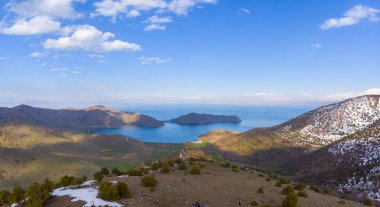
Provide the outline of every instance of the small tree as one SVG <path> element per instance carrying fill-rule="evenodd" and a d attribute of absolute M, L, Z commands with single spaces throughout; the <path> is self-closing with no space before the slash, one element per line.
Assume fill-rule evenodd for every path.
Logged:
<path fill-rule="evenodd" d="M 200 175 L 201 173 L 201 171 L 199 167 L 195 166 L 194 166 L 190 169 L 189 173 L 193 175 Z"/>
<path fill-rule="evenodd" d="M 290 192 L 283 201 L 282 203 L 282 207 L 297 207 L 298 202 L 298 198 L 296 194 L 294 192 Z"/>
<path fill-rule="evenodd" d="M 122 175 L 121 174 L 120 170 L 116 167 L 115 166 L 112 170 L 112 174 L 116 176 Z"/>
<path fill-rule="evenodd" d="M 169 173 L 171 170 L 168 164 L 164 163 L 163 163 L 161 167 L 161 172 L 167 174 L 165 173 Z"/>
<path fill-rule="evenodd" d="M 104 200 L 115 201 L 120 200 L 120 196 L 119 192 L 118 187 L 109 182 L 103 182 L 99 184 L 99 190 L 98 197 Z"/>
<path fill-rule="evenodd" d="M 44 188 L 45 188 L 50 192 L 54 189 L 55 185 L 54 182 L 53 182 L 48 178 L 46 177 L 44 180 L 43 184 Z"/>
<path fill-rule="evenodd" d="M 108 168 L 104 167 L 101 169 L 101 173 L 104 175 L 109 175 L 110 173 Z"/>
<path fill-rule="evenodd" d="M 95 180 L 97 180 L 99 182 L 103 180 L 103 174 L 101 172 L 97 171 L 93 176 Z"/>
<path fill-rule="evenodd" d="M 50 196 L 48 189 L 42 185 L 38 183 L 33 183 L 28 189 L 26 193 L 27 198 L 28 196 L 27 203 L 27 207 L 41 207 L 45 200 L 47 200 Z"/>
<path fill-rule="evenodd" d="M 0 205 L 1 205 L 9 203 L 10 199 L 10 195 L 11 193 L 7 190 L 1 190 L 0 193 Z"/>
<path fill-rule="evenodd" d="M 183 162 L 181 162 L 178 167 L 178 170 L 187 170 L 186 164 Z"/>
<path fill-rule="evenodd" d="M 282 193 L 285 195 L 287 195 L 291 193 L 294 193 L 294 189 L 293 185 L 289 185 L 287 186 L 282 189 Z"/>
<path fill-rule="evenodd" d="M 144 187 L 155 187 L 157 183 L 157 181 L 153 175 L 149 176 L 145 176 L 141 178 L 141 182 Z"/>
<path fill-rule="evenodd" d="M 261 194 L 265 192 L 264 191 L 263 187 L 260 187 L 257 192 Z"/>
<path fill-rule="evenodd" d="M 120 197 L 125 198 L 130 198 L 131 196 L 129 191 L 128 186 L 126 183 L 118 181 L 116 185 L 118 189 Z"/>
<path fill-rule="evenodd" d="M 12 193 L 11 193 L 9 201 L 12 203 L 17 203 L 25 199 L 25 190 L 24 190 L 19 186 L 15 186 L 13 189 Z"/>
<path fill-rule="evenodd" d="M 74 176 L 70 176 L 66 175 L 60 178 L 60 182 L 59 182 L 61 186 L 67 186 L 72 185 L 73 182 L 75 178 Z"/>

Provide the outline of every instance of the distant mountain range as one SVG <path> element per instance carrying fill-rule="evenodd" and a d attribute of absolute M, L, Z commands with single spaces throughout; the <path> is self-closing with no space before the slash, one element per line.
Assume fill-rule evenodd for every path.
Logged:
<path fill-rule="evenodd" d="M 282 124 L 271 127 L 253 129 L 243 133 L 225 132 L 210 132 L 198 138 L 209 143 L 208 150 L 219 153 L 226 158 L 249 164 L 267 171 L 272 171 L 282 174 L 294 176 L 301 180 L 322 185 L 329 185 L 342 191 L 353 193 L 348 195 L 355 196 L 355 199 L 363 199 L 367 197 L 380 200 L 380 95 L 370 95 L 350 99 L 337 103 L 321 107 L 315 110 L 308 112 Z"/>
<path fill-rule="evenodd" d="M 144 114 L 132 113 L 125 113 L 101 106 L 94 106 L 83 109 L 65 109 L 57 110 L 51 109 L 37 108 L 26 105 L 20 105 L 12 108 L 0 108 L 0 123 L 13 122 L 18 124 L 23 123 L 38 125 L 46 127 L 64 129 L 76 130 L 92 128 L 119 128 L 128 125 L 153 126 L 162 126 L 164 123 Z"/>
<path fill-rule="evenodd" d="M 174 119 L 170 120 L 170 122 L 172 122 L 180 124 L 205 124 L 221 122 L 237 123 L 241 122 L 241 120 L 238 116 L 232 115 L 228 116 L 224 115 L 201 114 L 197 113 L 191 113 L 184 115 Z"/>

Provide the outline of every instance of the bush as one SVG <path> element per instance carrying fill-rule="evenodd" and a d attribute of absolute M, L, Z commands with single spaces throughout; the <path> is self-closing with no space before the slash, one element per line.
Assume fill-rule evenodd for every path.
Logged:
<path fill-rule="evenodd" d="M 330 187 L 324 187 L 323 192 L 325 194 L 331 194 L 332 190 Z"/>
<path fill-rule="evenodd" d="M 298 196 L 306 198 L 308 197 L 308 194 L 304 191 L 299 191 L 297 194 Z"/>
<path fill-rule="evenodd" d="M 280 177 L 279 182 L 281 182 L 281 184 L 288 184 L 289 183 L 286 179 L 282 178 L 281 179 Z"/>
<path fill-rule="evenodd" d="M 121 171 L 116 167 L 115 166 L 112 170 L 112 174 L 116 176 L 117 176 L 121 175 Z"/>
<path fill-rule="evenodd" d="M 312 186 L 311 184 L 310 189 L 318 193 L 320 192 L 319 188 L 313 185 Z"/>
<path fill-rule="evenodd" d="M 1 190 L 0 193 L 0 205 L 1 205 L 9 203 L 10 199 L 10 195 L 11 193 L 7 190 Z"/>
<path fill-rule="evenodd" d="M 190 169 L 189 173 L 193 175 L 200 175 L 201 173 L 201 171 L 199 167 L 195 166 L 194 166 Z"/>
<path fill-rule="evenodd" d="M 306 188 L 305 184 L 299 183 L 300 184 L 296 184 L 294 187 L 294 189 L 300 191 L 304 190 L 305 186 Z"/>
<path fill-rule="evenodd" d="M 104 167 L 101 169 L 101 173 L 104 175 L 109 175 L 110 173 L 108 168 Z"/>
<path fill-rule="evenodd" d="M 230 167 L 230 163 L 228 162 L 223 162 L 222 164 L 221 162 L 221 167 L 228 168 Z"/>
<path fill-rule="evenodd" d="M 61 176 L 59 183 L 60 185 L 64 187 L 65 186 L 73 185 L 72 184 L 75 178 L 74 176 L 70 176 L 66 175 L 62 177 Z"/>
<path fill-rule="evenodd" d="M 373 205 L 371 200 L 369 199 L 366 200 L 362 203 L 367 206 L 372 206 Z"/>
<path fill-rule="evenodd" d="M 260 177 L 264 177 L 264 175 L 260 173 L 260 174 L 257 175 Z"/>
<path fill-rule="evenodd" d="M 119 193 L 120 197 L 125 198 L 129 198 L 131 197 L 128 186 L 126 183 L 122 182 L 117 182 L 116 186 L 117 186 Z"/>
<path fill-rule="evenodd" d="M 126 173 L 127 175 L 132 176 L 141 176 L 143 175 L 143 171 L 141 169 L 135 168 L 131 168 L 133 169 L 128 169 Z"/>
<path fill-rule="evenodd" d="M 266 178 L 266 181 L 271 181 L 271 179 L 270 178 Z"/>
<path fill-rule="evenodd" d="M 163 163 L 161 167 L 161 172 L 166 174 L 170 172 L 171 170 L 171 168 L 165 163 Z"/>
<path fill-rule="evenodd" d="M 263 192 L 264 194 L 264 191 L 263 187 L 260 187 L 257 192 L 262 194 Z"/>
<path fill-rule="evenodd" d="M 290 192 L 283 201 L 282 203 L 282 207 L 297 207 L 298 202 L 298 198 L 296 194 L 294 192 Z"/>
<path fill-rule="evenodd" d="M 28 196 L 27 203 L 27 207 L 40 207 L 50 196 L 49 190 L 44 185 L 37 183 L 33 183 L 28 189 L 26 193 L 27 198 Z"/>
<path fill-rule="evenodd" d="M 282 187 L 282 182 L 278 181 L 279 182 L 276 182 L 275 186 L 278 187 Z"/>
<path fill-rule="evenodd" d="M 341 204 L 345 204 L 347 203 L 343 200 L 339 200 L 338 203 Z"/>
<path fill-rule="evenodd" d="M 186 164 L 183 162 L 181 162 L 178 167 L 178 170 L 187 170 Z"/>
<path fill-rule="evenodd" d="M 294 189 L 293 185 L 289 185 L 287 186 L 282 189 L 282 193 L 285 195 L 289 195 L 290 193 L 294 193 Z"/>
<path fill-rule="evenodd" d="M 44 188 L 45 188 L 50 192 L 54 189 L 55 185 L 54 182 L 52 182 L 49 178 L 45 178 L 43 182 L 43 184 Z"/>
<path fill-rule="evenodd" d="M 108 182 L 103 182 L 99 184 L 99 190 L 98 197 L 104 200 L 115 201 L 120 200 L 120 196 L 118 188 L 116 185 L 112 185 L 112 183 Z"/>
<path fill-rule="evenodd" d="M 152 187 L 156 186 L 157 182 L 157 181 L 153 175 L 149 175 L 151 176 L 145 176 L 141 178 L 141 182 L 144 187 Z"/>
<path fill-rule="evenodd" d="M 239 172 L 238 169 L 239 168 L 232 168 L 232 171 L 235 172 Z"/>
<path fill-rule="evenodd" d="M 271 207 L 270 204 L 264 204 L 263 207 Z"/>
<path fill-rule="evenodd" d="M 94 173 L 93 177 L 95 177 L 93 178 L 99 182 L 101 182 L 103 179 L 103 174 L 101 172 L 97 171 L 98 172 Z"/>
<path fill-rule="evenodd" d="M 11 193 L 9 201 L 12 203 L 17 203 L 25 199 L 25 190 L 24 190 L 19 186 L 15 186 L 13 189 L 12 193 Z"/>
<path fill-rule="evenodd" d="M 152 163 L 151 168 L 151 169 L 155 171 L 160 169 L 163 163 L 160 161 L 154 163 Z"/>
<path fill-rule="evenodd" d="M 250 202 L 250 206 L 258 206 L 258 205 L 257 201 L 254 200 Z"/>

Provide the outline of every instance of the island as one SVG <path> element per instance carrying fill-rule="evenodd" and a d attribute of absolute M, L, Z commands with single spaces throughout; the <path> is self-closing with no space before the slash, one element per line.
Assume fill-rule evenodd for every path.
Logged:
<path fill-rule="evenodd" d="M 218 123 L 222 122 L 231 123 L 239 123 L 242 121 L 241 120 L 238 116 L 234 115 L 220 115 L 206 114 L 192 113 L 188 113 L 190 114 L 183 115 L 177 118 L 169 120 L 169 122 L 177 123 L 178 124 L 203 124 Z"/>

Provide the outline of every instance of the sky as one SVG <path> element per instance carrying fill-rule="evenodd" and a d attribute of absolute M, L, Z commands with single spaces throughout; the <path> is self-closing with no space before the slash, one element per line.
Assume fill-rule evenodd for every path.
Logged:
<path fill-rule="evenodd" d="M 333 102 L 356 96 L 371 94 L 380 94 L 380 0 L 280 0 L 72 0 L 0 0 L 0 106 L 12 106 L 20 104 L 55 107 L 62 106 L 84 106 L 98 104 L 121 104 L 142 103 L 149 104 L 174 103 L 265 105 L 285 105 Z"/>

